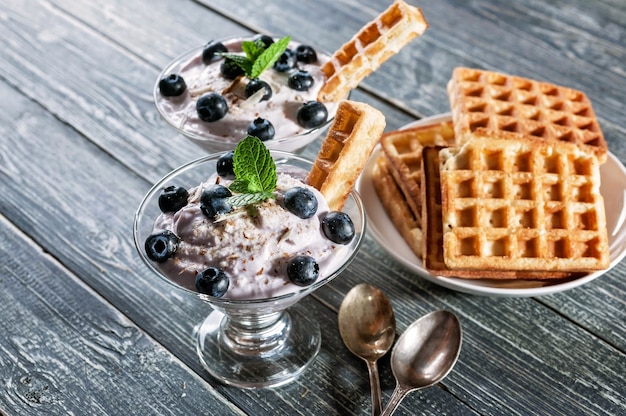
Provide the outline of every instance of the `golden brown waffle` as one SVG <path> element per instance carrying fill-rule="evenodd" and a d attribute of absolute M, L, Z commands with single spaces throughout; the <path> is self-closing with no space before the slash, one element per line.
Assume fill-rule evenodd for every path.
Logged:
<path fill-rule="evenodd" d="M 366 76 L 377 69 L 380 65 L 397 52 L 416 36 L 420 35 L 427 29 L 428 25 L 423 16 L 421 10 L 407 4 L 401 0 L 396 0 L 393 4 L 373 21 L 364 26 L 352 39 L 335 52 L 331 60 L 322 67 L 322 71 L 326 76 L 327 80 L 317 96 L 319 100 L 325 102 L 334 102 L 346 97 L 350 90 L 354 89 Z"/>
<path fill-rule="evenodd" d="M 439 154 L 442 147 L 428 147 L 423 150 L 422 166 L 423 171 L 421 188 L 423 202 L 422 221 L 423 243 L 422 256 L 424 268 L 434 275 L 472 279 L 530 279 L 534 280 L 563 278 L 573 276 L 571 272 L 550 271 L 498 270 L 491 270 L 485 269 L 479 270 L 451 269 L 446 265 L 443 245 L 442 198 L 440 176 Z"/>
<path fill-rule="evenodd" d="M 372 172 L 372 178 L 374 187 L 384 208 L 395 227 L 414 253 L 421 258 L 422 252 L 422 236 L 421 225 L 418 218 L 412 212 L 401 190 L 390 172 L 390 167 L 385 156 L 381 154 L 377 159 Z"/>
<path fill-rule="evenodd" d="M 600 191 L 600 176 L 598 159 L 593 153 L 570 143 L 486 138 L 476 138 L 461 147 L 442 149 L 439 153 L 444 261 L 448 269 L 483 270 L 558 271 L 589 271 L 603 269 L 609 267 L 609 255 L 604 204 Z"/>
<path fill-rule="evenodd" d="M 390 164 L 390 172 L 399 186 L 416 218 L 421 222 L 421 171 L 422 149 L 426 146 L 450 146 L 454 144 L 455 137 L 452 122 L 442 122 L 384 133 L 380 140 L 382 149 Z"/>
<path fill-rule="evenodd" d="M 357 179 L 363 169 L 375 146 L 379 141 L 385 126 L 385 117 L 381 112 L 364 103 L 344 100 L 339 103 L 335 117 L 323 142 L 320 150 L 308 175 L 308 183 L 319 190 L 327 201 L 331 210 L 340 210 L 343 206 Z"/>
<path fill-rule="evenodd" d="M 481 129 L 493 133 L 498 132 L 503 137 L 528 137 L 543 140 L 554 140 L 574 143 L 583 146 L 587 146 L 595 152 L 601 162 L 606 161 L 607 145 L 589 100 L 583 92 L 551 84 L 490 71 L 466 68 L 456 68 L 448 85 L 448 91 L 457 140 L 461 144 L 472 139 L 474 131 Z"/>

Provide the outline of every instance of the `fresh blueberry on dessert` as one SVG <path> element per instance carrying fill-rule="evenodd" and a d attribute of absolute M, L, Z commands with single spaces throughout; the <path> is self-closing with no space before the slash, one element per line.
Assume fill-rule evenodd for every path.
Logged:
<path fill-rule="evenodd" d="M 294 187 L 286 191 L 284 195 L 284 205 L 290 212 L 303 219 L 311 218 L 317 211 L 318 203 L 316 196 L 309 189 L 301 187 Z"/>
<path fill-rule="evenodd" d="M 258 137 L 262 141 L 267 141 L 273 139 L 275 135 L 275 128 L 269 120 L 259 117 L 258 117 L 248 126 L 247 133 L 252 136 Z"/>
<path fill-rule="evenodd" d="M 314 82 L 313 78 L 309 72 L 302 70 L 297 70 L 288 77 L 288 83 L 289 87 L 297 91 L 306 91 L 312 86 Z"/>
<path fill-rule="evenodd" d="M 215 54 L 221 53 L 225 53 L 229 51 L 221 41 L 212 40 L 205 45 L 202 52 L 202 59 L 205 64 L 210 64 L 215 58 L 219 58 L 220 56 Z"/>
<path fill-rule="evenodd" d="M 198 292 L 215 297 L 222 297 L 227 292 L 229 285 L 229 279 L 226 273 L 221 269 L 214 267 L 209 267 L 198 274 L 195 281 L 195 285 Z"/>
<path fill-rule="evenodd" d="M 307 45 L 299 45 L 296 49 L 296 55 L 297 61 L 305 63 L 313 63 L 317 61 L 317 55 L 315 51 L 311 46 Z"/>
<path fill-rule="evenodd" d="M 211 92 L 202 96 L 197 100 L 196 107 L 197 112 L 200 119 L 206 122 L 213 122 L 222 119 L 228 111 L 228 104 L 221 94 L 215 92 Z"/>
<path fill-rule="evenodd" d="M 173 73 L 163 78 L 159 82 L 159 90 L 162 95 L 168 97 L 180 96 L 185 92 L 186 88 L 186 84 L 183 78 L 177 74 Z"/>
<path fill-rule="evenodd" d="M 228 213 L 232 210 L 232 206 L 228 201 L 228 197 L 232 196 L 231 192 L 227 187 L 220 185 L 212 185 L 202 192 L 200 200 L 200 207 L 203 213 L 209 218 L 214 219 L 220 214 Z"/>
<path fill-rule="evenodd" d="M 332 211 L 327 213 L 322 220 L 322 229 L 326 237 L 330 240 L 338 244 L 346 244 L 351 241 L 355 234 L 354 224 L 352 222 L 351 218 L 345 213 L 338 211 Z"/>
<path fill-rule="evenodd" d="M 182 208 L 187 205 L 188 199 L 188 192 L 184 187 L 169 186 L 164 188 L 162 192 L 159 197 L 158 203 L 160 208 L 162 212 L 176 212 Z"/>
<path fill-rule="evenodd" d="M 234 60 L 230 58 L 226 58 L 222 63 L 220 67 L 220 72 L 225 79 L 233 80 L 238 77 L 245 74 L 244 69 L 239 66 Z"/>
<path fill-rule="evenodd" d="M 291 282 L 299 286 L 308 286 L 315 282 L 319 275 L 319 266 L 315 260 L 315 259 L 309 256 L 296 256 L 289 261 L 287 267 L 287 275 Z"/>
<path fill-rule="evenodd" d="M 290 49 L 286 49 L 274 64 L 274 69 L 279 72 L 286 72 L 292 69 L 296 66 L 297 58 L 295 53 Z"/>
<path fill-rule="evenodd" d="M 159 233 L 151 235 L 145 240 L 145 250 L 148 257 L 153 261 L 160 263 L 164 262 L 175 254 L 180 240 L 172 231 L 166 230 Z"/>
<path fill-rule="evenodd" d="M 266 82 L 257 78 L 249 81 L 247 85 L 245 90 L 247 99 L 248 98 L 262 89 L 265 91 L 260 101 L 269 100 L 271 97 L 273 92 L 269 84 Z"/>
<path fill-rule="evenodd" d="M 325 105 L 318 101 L 309 101 L 302 105 L 299 109 L 297 113 L 297 118 L 298 122 L 302 127 L 309 128 L 313 128 L 318 127 L 322 125 L 327 122 L 328 116 L 328 111 Z"/>
<path fill-rule="evenodd" d="M 233 157 L 234 159 L 234 151 L 229 151 L 218 158 L 216 165 L 216 170 L 219 176 L 228 179 L 235 179 L 234 166 Z"/>
<path fill-rule="evenodd" d="M 258 34 L 254 36 L 252 40 L 255 42 L 259 41 L 263 44 L 266 49 L 271 45 L 274 43 L 274 39 L 270 36 L 262 34 Z"/>

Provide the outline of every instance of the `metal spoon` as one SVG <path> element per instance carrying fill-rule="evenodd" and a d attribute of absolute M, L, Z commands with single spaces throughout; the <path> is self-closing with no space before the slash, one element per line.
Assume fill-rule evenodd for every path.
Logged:
<path fill-rule="evenodd" d="M 382 410 L 382 404 L 378 370 L 376 361 L 387 353 L 393 343 L 395 335 L 395 317 L 390 302 L 382 291 L 370 285 L 362 283 L 352 288 L 345 297 L 340 307 L 338 315 L 339 329 L 342 339 L 349 350 L 366 361 L 370 380 L 372 407 L 372 416 L 379 416 Z"/>
<path fill-rule="evenodd" d="M 391 356 L 391 365 L 397 384 L 388 404 L 381 415 L 388 416 L 393 413 L 401 401 L 409 392 L 434 385 L 446 377 L 456 363 L 460 352 L 462 340 L 462 331 L 458 318 L 451 312 L 442 310 L 429 313 L 411 324 L 399 338 Z"/>

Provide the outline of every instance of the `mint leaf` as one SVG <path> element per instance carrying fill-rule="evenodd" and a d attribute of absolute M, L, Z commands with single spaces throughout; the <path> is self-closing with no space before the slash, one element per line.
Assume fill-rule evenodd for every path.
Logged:
<path fill-rule="evenodd" d="M 259 77 L 262 72 L 273 65 L 280 57 L 287 48 L 290 41 L 290 37 L 286 36 L 270 45 L 267 49 L 264 50 L 262 54 L 255 58 L 252 67 L 251 72 L 249 76 L 254 79 Z"/>
<path fill-rule="evenodd" d="M 247 180 L 240 180 L 236 179 L 229 187 L 230 190 L 235 193 L 239 193 L 243 194 L 248 192 L 248 184 L 249 184 Z"/>
<path fill-rule="evenodd" d="M 240 55 L 224 53 L 220 53 L 220 55 L 225 57 L 225 58 L 229 59 L 242 69 L 246 74 L 250 73 L 252 70 L 253 62 L 246 57 Z"/>
<path fill-rule="evenodd" d="M 276 165 L 269 151 L 259 138 L 252 136 L 248 136 L 240 142 L 235 149 L 233 159 L 233 170 L 237 179 L 228 187 L 232 192 L 245 195 L 257 195 L 241 198 L 241 203 L 247 204 L 244 201 L 254 201 L 248 203 L 257 203 L 272 197 L 277 184 Z M 237 195 L 231 198 L 240 197 Z"/>
<path fill-rule="evenodd" d="M 217 53 L 217 55 L 230 59 L 237 65 L 244 70 L 246 76 L 252 79 L 259 77 L 262 72 L 273 65 L 287 48 L 291 37 L 287 36 L 270 45 L 266 50 L 262 40 L 250 41 L 242 41 L 242 50 L 246 56 L 225 52 Z"/>
<path fill-rule="evenodd" d="M 262 41 L 258 40 L 259 41 L 242 41 L 242 49 L 246 55 L 247 59 L 249 59 L 252 63 L 265 51 L 265 47 Z"/>
<path fill-rule="evenodd" d="M 261 193 L 243 194 L 235 195 L 227 198 L 228 202 L 234 207 L 238 207 L 250 205 L 262 202 L 270 198 L 274 197 L 273 193 L 269 192 L 259 192 Z"/>

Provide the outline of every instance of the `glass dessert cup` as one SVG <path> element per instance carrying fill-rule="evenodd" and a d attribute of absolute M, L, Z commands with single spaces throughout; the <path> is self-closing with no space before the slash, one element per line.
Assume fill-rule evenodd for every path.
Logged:
<path fill-rule="evenodd" d="M 319 351 L 321 343 L 320 326 L 294 305 L 301 299 L 335 278 L 348 266 L 355 256 L 364 236 L 366 223 L 364 209 L 358 193 L 352 192 L 342 211 L 350 215 L 355 228 L 355 235 L 351 242 L 340 247 L 333 257 L 339 258 L 328 275 L 322 275 L 309 287 L 298 287 L 295 292 L 271 298 L 250 300 L 232 300 L 213 297 L 184 288 L 168 278 L 147 256 L 144 249 L 144 242 L 153 230 L 154 221 L 160 213 L 158 205 L 159 194 L 164 187 L 172 185 L 193 187 L 205 181 L 216 172 L 216 161 L 224 153 L 217 153 L 198 159 L 174 170 L 154 185 L 144 198 L 135 214 L 133 230 L 135 245 L 143 260 L 155 274 L 189 296 L 195 296 L 210 305 L 213 310 L 194 330 L 197 353 L 203 366 L 213 377 L 226 384 L 244 388 L 255 388 L 279 386 L 292 381 L 310 365 Z M 270 151 L 277 165 L 295 166 L 309 170 L 313 163 L 296 155 L 278 151 Z"/>
<path fill-rule="evenodd" d="M 162 70 L 157 79 L 153 89 L 153 97 L 157 110 L 162 118 L 179 133 L 209 153 L 233 150 L 237 144 L 238 140 L 234 139 L 233 131 L 241 131 L 241 140 L 248 134 L 244 131 L 247 125 L 253 119 L 237 123 L 237 127 L 229 129 L 228 133 L 223 135 L 213 134 L 207 130 L 213 127 L 198 120 L 192 120 L 188 117 L 173 116 L 171 110 L 189 102 L 189 98 L 174 97 L 163 98 L 159 91 L 159 81 L 170 74 L 179 73 L 192 62 L 201 61 L 203 46 L 189 50 L 176 58 Z M 292 127 L 289 134 L 281 134 L 281 129 L 276 125 L 276 138 L 265 142 L 266 147 L 271 150 L 278 150 L 293 153 L 301 153 L 305 147 L 321 136 L 325 132 L 332 121 L 336 112 L 337 103 L 325 103 L 328 111 L 328 120 L 318 127 L 306 129 L 298 126 L 298 132 L 294 133 Z M 286 105 L 280 115 L 280 119 L 291 119 L 295 124 L 297 110 L 305 101 L 293 101 Z M 230 52 L 241 51 L 240 43 L 245 40 L 252 40 L 252 37 L 231 37 L 218 40 L 228 47 Z M 331 55 L 316 48 L 319 63 L 330 59 Z M 299 42 L 291 41 L 290 46 L 302 44 Z M 279 83 L 286 84 L 286 78 Z M 267 71 L 274 71 L 270 67 Z M 264 117 L 264 113 L 257 116 Z"/>

